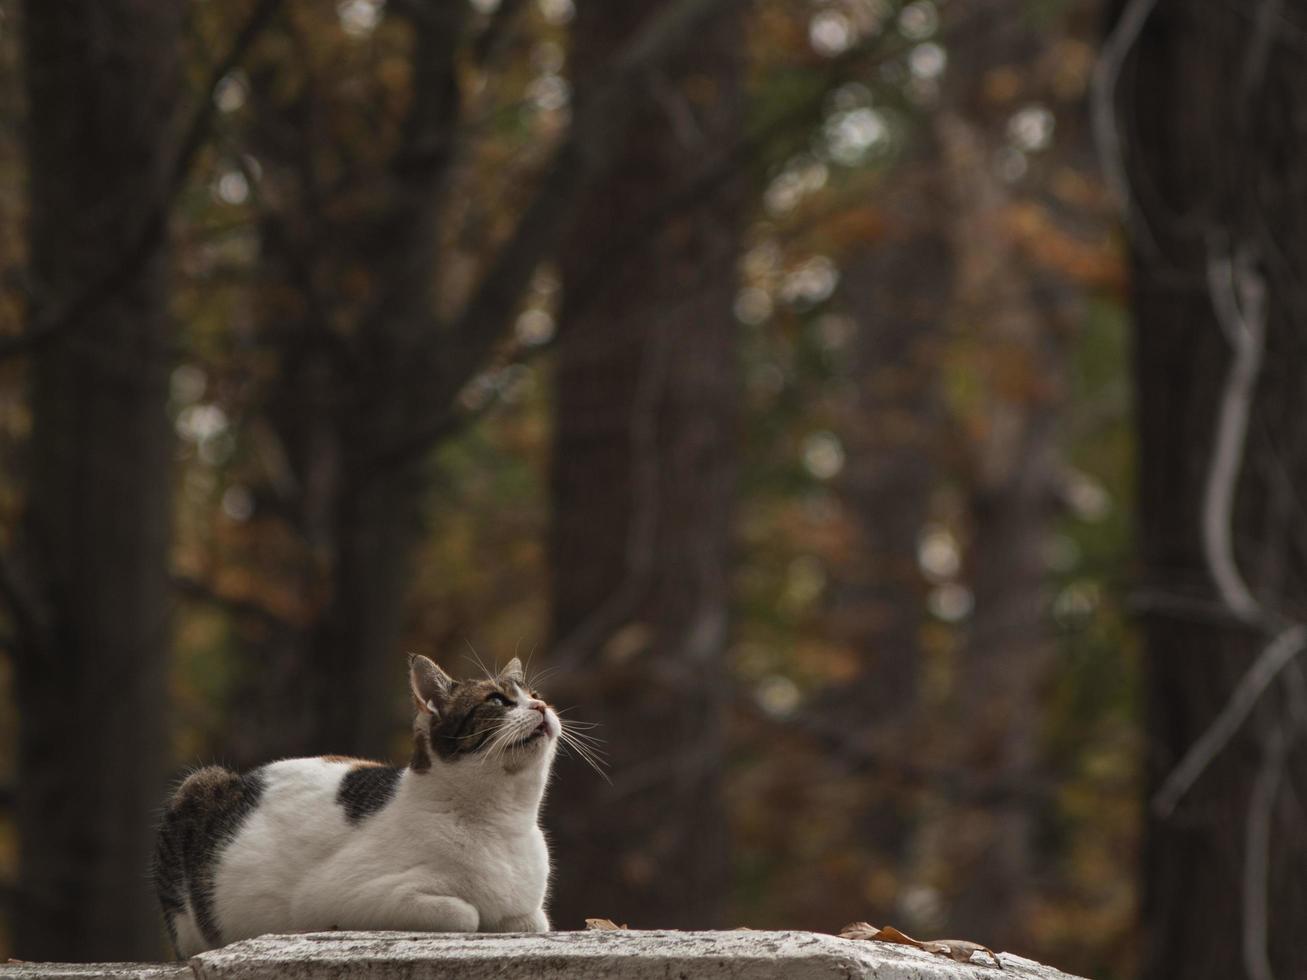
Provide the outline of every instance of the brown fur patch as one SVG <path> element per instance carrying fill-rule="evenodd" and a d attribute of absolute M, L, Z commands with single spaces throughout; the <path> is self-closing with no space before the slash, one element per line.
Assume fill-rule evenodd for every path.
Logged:
<path fill-rule="evenodd" d="M 207 766 L 190 774 L 174 792 L 170 805 L 175 808 L 189 798 L 211 798 L 221 792 L 228 784 L 233 775 L 231 771 L 219 766 Z"/>
<path fill-rule="evenodd" d="M 414 734 L 414 746 L 410 766 L 411 770 L 418 773 L 424 773 L 430 770 L 432 763 L 428 739 L 427 735 L 421 731 Z"/>
<path fill-rule="evenodd" d="M 380 767 L 385 765 L 384 763 L 372 760 L 358 758 L 340 755 L 325 755 L 318 757 L 325 761 L 331 763 L 347 763 L 356 768 L 363 767 Z"/>

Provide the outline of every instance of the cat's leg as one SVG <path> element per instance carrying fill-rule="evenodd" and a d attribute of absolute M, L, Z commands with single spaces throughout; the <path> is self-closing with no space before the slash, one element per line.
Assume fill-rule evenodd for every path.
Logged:
<path fill-rule="evenodd" d="M 451 896 L 439 896 L 416 892 L 406 897 L 403 909 L 395 909 L 393 914 L 385 919 L 385 924 L 373 928 L 398 929 L 413 929 L 436 932 L 478 932 L 480 921 L 478 910 L 465 900 Z"/>
<path fill-rule="evenodd" d="M 477 932 L 480 925 L 480 915 L 475 906 L 458 897 L 436 894 L 431 889 L 432 882 L 396 880 L 395 876 L 386 876 L 369 882 L 345 898 L 313 903 L 317 908 L 300 919 L 302 927 L 313 929 L 424 931 L 433 932 Z"/>
<path fill-rule="evenodd" d="M 550 931 L 550 924 L 545 911 L 541 908 L 522 916 L 509 917 L 491 925 L 483 927 L 483 931 L 490 932 L 517 933 L 538 933 Z"/>

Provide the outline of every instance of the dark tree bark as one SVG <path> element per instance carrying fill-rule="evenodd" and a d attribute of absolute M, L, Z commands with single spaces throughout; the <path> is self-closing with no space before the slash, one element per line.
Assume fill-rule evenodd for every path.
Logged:
<path fill-rule="evenodd" d="M 1227 744 L 1216 751 L 1173 811 L 1167 803 L 1167 777 L 1229 702 L 1234 689 L 1271 639 L 1303 615 L 1304 559 L 1299 491 L 1307 443 L 1300 367 L 1307 349 L 1300 268 L 1307 255 L 1307 186 L 1300 166 L 1307 148 L 1307 123 L 1301 111 L 1305 64 L 1279 20 L 1288 12 L 1270 4 L 1239 8 L 1162 0 L 1148 19 L 1122 76 L 1120 116 L 1135 209 L 1132 298 L 1137 326 L 1135 364 L 1138 406 L 1140 550 L 1152 612 L 1145 617 L 1148 815 L 1145 844 L 1143 922 L 1148 940 L 1143 975 L 1150 978 L 1285 977 L 1307 975 L 1307 949 L 1298 937 L 1307 909 L 1307 842 L 1300 801 L 1307 797 L 1307 754 L 1303 749 L 1304 683 L 1297 661 L 1278 676 Z M 1246 445 L 1232 455 L 1216 434 L 1229 415 L 1246 327 L 1257 324 L 1257 290 L 1265 290 L 1264 349 L 1247 394 Z M 1236 462 L 1237 490 L 1229 507 L 1205 508 L 1219 457 Z M 1211 529 L 1224 523 L 1233 548 L 1213 547 Z M 1223 552 L 1250 593 L 1246 601 L 1237 596 Z M 1266 828 L 1267 842 L 1256 844 L 1256 827 Z"/>
<path fill-rule="evenodd" d="M 611 757 L 612 787 L 574 763 L 563 762 L 548 819 L 560 874 L 550 908 L 557 928 L 580 928 L 584 916 L 612 915 L 642 927 L 711 927 L 717 923 L 727 883 L 726 829 L 721 794 L 725 699 L 723 652 L 726 639 L 731 496 L 734 469 L 736 384 L 733 268 L 744 210 L 738 194 L 728 190 L 700 210 L 658 227 L 609 265 L 603 283 L 583 302 L 574 295 L 564 300 L 559 333 L 551 546 L 554 658 L 568 673 L 550 689 L 599 727 Z M 720 14 L 698 30 L 692 52 L 646 80 L 609 174 L 589 186 L 562 254 L 564 288 L 587 282 L 596 257 L 629 238 L 650 205 L 693 174 L 711 148 L 728 144 L 740 127 L 742 48 L 737 19 Z M 573 39 L 576 75 L 584 83 L 657 7 L 649 2 L 580 5 Z"/>
<path fill-rule="evenodd" d="M 21 622 L 16 683 L 20 712 L 17 815 L 21 859 L 15 913 L 15 953 L 29 959 L 112 960 L 156 957 L 162 948 L 159 918 L 147 881 L 153 823 L 163 791 L 168 760 L 167 696 L 170 427 L 165 411 L 167 377 L 166 248 L 161 241 L 104 298 L 34 355 L 31 371 L 32 428 L 26 508 L 16 574 L 29 607 Z M 29 107 L 30 267 L 34 291 L 32 317 L 99 279 L 137 245 L 142 224 L 163 205 L 173 154 L 181 7 L 142 0 L 81 0 L 57 4 L 25 2 L 23 24 Z"/>

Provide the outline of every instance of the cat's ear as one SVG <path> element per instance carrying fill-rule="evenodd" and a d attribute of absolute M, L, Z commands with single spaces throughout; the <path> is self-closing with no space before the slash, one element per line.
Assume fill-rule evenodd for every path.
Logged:
<path fill-rule="evenodd" d="M 515 657 L 500 671 L 499 679 L 508 683 L 515 683 L 521 685 L 525 685 L 525 679 L 523 667 L 519 658 Z"/>
<path fill-rule="evenodd" d="M 429 714 L 438 714 L 454 683 L 453 679 L 431 660 L 423 655 L 412 655 L 409 660 L 410 670 L 410 683 L 413 696 L 419 710 Z"/>

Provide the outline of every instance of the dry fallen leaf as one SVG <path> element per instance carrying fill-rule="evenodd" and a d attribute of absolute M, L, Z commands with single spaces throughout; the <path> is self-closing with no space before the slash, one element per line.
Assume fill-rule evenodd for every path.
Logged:
<path fill-rule="evenodd" d="M 973 954 L 977 952 L 985 952 L 999 969 L 1003 968 L 1001 961 L 992 949 L 981 944 L 966 940 L 945 939 L 932 941 L 932 945 L 944 947 L 948 955 L 955 960 L 961 962 L 970 962 Z"/>
<path fill-rule="evenodd" d="M 927 948 L 926 944 L 903 933 L 892 926 L 884 926 L 875 938 L 878 941 L 907 945 L 923 949 Z"/>
<path fill-rule="evenodd" d="M 602 931 L 627 929 L 630 927 L 626 924 L 618 925 L 609 919 L 603 918 L 586 918 L 585 922 L 587 930 L 598 930 Z"/>
<path fill-rule="evenodd" d="M 874 940 L 881 930 L 864 921 L 847 924 L 838 934 L 842 938 L 857 940 Z"/>
<path fill-rule="evenodd" d="M 984 945 L 965 940 L 939 940 L 921 941 L 908 936 L 892 926 L 878 928 L 861 921 L 846 925 L 838 934 L 844 939 L 877 941 L 911 946 L 938 955 L 946 956 L 958 962 L 970 962 L 973 953 L 982 951 L 988 954 L 998 968 L 1003 969 L 1001 962 L 993 951 Z"/>

